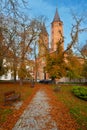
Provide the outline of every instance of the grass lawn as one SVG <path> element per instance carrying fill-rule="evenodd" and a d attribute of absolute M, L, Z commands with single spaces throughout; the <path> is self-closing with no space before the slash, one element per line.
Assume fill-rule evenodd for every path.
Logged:
<path fill-rule="evenodd" d="M 13 84 L 15 83 L 0 83 L 0 123 L 2 123 L 6 121 L 7 116 L 10 116 L 8 115 L 13 113 L 13 108 L 12 110 L 11 106 L 3 106 L 4 102 L 4 93 L 9 91 L 14 90 L 17 92 L 21 93 L 21 100 L 23 101 L 27 99 L 31 94 L 33 89 L 29 86 L 31 86 L 31 84 L 27 83 L 22 86 L 19 85 L 19 83 Z"/>
<path fill-rule="evenodd" d="M 85 101 L 81 99 L 80 99 L 75 96 L 74 95 L 72 92 L 72 90 L 73 86 L 71 85 L 62 85 L 60 89 L 61 90 L 55 93 L 58 99 L 59 100 L 63 102 L 69 109 L 70 113 L 73 118 L 75 118 L 75 119 L 79 125 L 79 129 L 77 130 L 87 130 L 87 101 Z M 55 86 L 52 86 L 53 90 Z"/>

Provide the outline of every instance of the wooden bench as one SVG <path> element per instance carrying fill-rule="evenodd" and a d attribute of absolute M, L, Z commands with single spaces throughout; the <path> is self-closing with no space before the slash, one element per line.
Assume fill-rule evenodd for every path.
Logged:
<path fill-rule="evenodd" d="M 14 92 L 16 91 L 10 91 L 5 93 L 4 94 L 4 101 L 5 105 L 11 104 L 13 102 L 17 100 L 20 100 L 21 96 L 21 94 L 19 93 Z"/>

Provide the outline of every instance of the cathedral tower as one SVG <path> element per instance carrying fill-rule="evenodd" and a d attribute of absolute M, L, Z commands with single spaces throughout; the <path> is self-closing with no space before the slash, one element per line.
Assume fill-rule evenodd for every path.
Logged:
<path fill-rule="evenodd" d="M 44 23 L 43 24 L 39 37 L 39 42 L 38 40 L 39 44 L 39 56 L 43 56 L 45 54 L 45 50 L 48 49 L 49 45 L 49 40 L 47 31 Z"/>
<path fill-rule="evenodd" d="M 37 58 L 38 65 L 37 78 L 40 79 L 46 79 L 47 77 L 47 75 L 45 71 L 46 61 L 46 51 L 49 50 L 49 39 L 45 24 L 43 22 L 43 25 L 41 29 L 40 35 L 39 36 L 39 40 L 38 41 L 39 45 L 38 48 L 39 46 L 38 51 L 39 51 L 38 56 L 38 60 Z"/>
<path fill-rule="evenodd" d="M 55 14 L 52 24 L 51 22 L 51 45 L 52 51 L 56 51 L 57 47 L 57 44 L 59 40 L 63 37 L 63 23 L 60 19 L 57 8 Z M 64 45 L 62 42 L 62 46 L 64 50 Z"/>
<path fill-rule="evenodd" d="M 43 24 L 39 37 L 39 42 L 38 40 L 39 44 L 39 56 L 44 56 L 45 54 L 46 49 L 48 49 L 49 45 L 49 40 L 47 31 L 44 23 Z"/>

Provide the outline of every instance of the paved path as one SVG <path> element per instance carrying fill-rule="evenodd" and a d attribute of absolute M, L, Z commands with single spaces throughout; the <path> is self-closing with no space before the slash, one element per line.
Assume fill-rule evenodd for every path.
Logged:
<path fill-rule="evenodd" d="M 56 122 L 52 120 L 50 113 L 51 106 L 49 105 L 48 100 L 50 100 L 47 96 L 44 90 L 42 89 L 40 89 L 36 94 L 31 102 L 28 106 L 27 108 L 21 116 L 17 123 L 15 125 L 13 129 L 11 130 L 58 130 L 56 123 Z"/>

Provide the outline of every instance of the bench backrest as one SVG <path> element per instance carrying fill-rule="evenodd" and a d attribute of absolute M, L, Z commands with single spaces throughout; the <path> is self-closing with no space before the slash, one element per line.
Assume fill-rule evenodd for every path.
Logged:
<path fill-rule="evenodd" d="M 8 92 L 7 92 L 3 95 L 6 96 L 7 96 L 15 94 L 15 91 L 10 91 Z"/>

